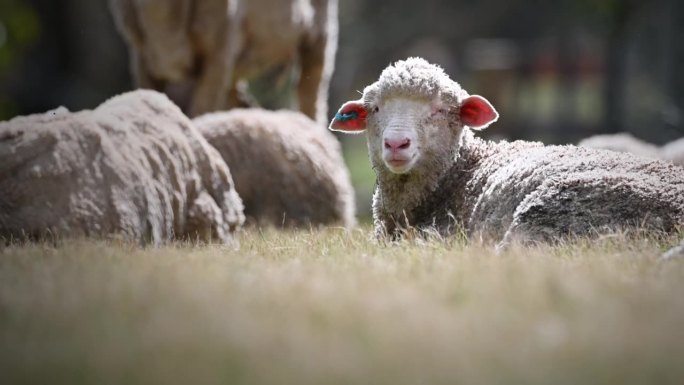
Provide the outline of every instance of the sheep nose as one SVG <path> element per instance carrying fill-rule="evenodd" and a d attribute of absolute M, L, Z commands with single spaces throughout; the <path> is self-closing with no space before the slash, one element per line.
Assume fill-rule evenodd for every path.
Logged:
<path fill-rule="evenodd" d="M 384 140 L 384 144 L 385 148 L 393 152 L 399 151 L 400 150 L 404 150 L 409 148 L 411 142 L 409 138 L 404 138 L 400 139 L 386 139 Z"/>

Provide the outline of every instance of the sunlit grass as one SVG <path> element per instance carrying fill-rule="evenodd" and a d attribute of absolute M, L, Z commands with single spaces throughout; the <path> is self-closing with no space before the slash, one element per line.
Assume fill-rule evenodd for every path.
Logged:
<path fill-rule="evenodd" d="M 497 254 L 492 247 L 453 240 L 411 238 L 393 245 L 380 245 L 370 240 L 368 227 L 348 233 L 341 229 L 288 232 L 249 230 L 242 234 L 240 248 L 181 244 L 155 249 L 143 249 L 125 243 L 97 241 L 60 241 L 55 244 L 29 244 L 6 247 L 0 251 L 0 373 L 2 383 L 193 384 L 351 384 L 608 384 L 683 383 L 684 370 L 684 260 L 660 261 L 657 255 L 676 238 L 608 236 L 595 241 L 582 240 L 555 247 L 514 248 Z"/>

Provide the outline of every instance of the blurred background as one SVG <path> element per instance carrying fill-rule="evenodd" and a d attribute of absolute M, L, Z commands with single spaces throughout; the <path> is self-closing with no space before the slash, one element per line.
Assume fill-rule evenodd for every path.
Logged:
<path fill-rule="evenodd" d="M 680 0 L 637 1 L 633 0 L 490 0 L 469 1 L 447 0 L 339 0 L 340 33 L 335 68 L 329 96 L 330 115 L 346 100 L 357 99 L 364 86 L 374 81 L 388 63 L 411 56 L 421 56 L 444 67 L 447 73 L 471 93 L 483 95 L 491 101 L 501 114 L 500 120 L 481 135 L 494 139 L 529 139 L 552 143 L 575 143 L 581 138 L 600 133 L 628 132 L 650 142 L 661 144 L 684 135 L 684 42 L 684 2 Z M 1 0 L 0 5 L 0 121 L 14 116 L 45 111 L 63 105 L 72 110 L 93 108 L 109 97 L 132 88 L 126 47 L 115 28 L 105 0 Z M 358 195 L 359 215 L 362 220 L 370 218 L 370 197 L 375 179 L 368 163 L 364 136 L 340 136 Z"/>

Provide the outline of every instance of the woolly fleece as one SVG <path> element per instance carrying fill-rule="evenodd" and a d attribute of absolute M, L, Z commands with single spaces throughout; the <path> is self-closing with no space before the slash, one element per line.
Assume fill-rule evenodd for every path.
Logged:
<path fill-rule="evenodd" d="M 198 129 L 221 154 L 233 172 L 236 188 L 245 205 L 245 216 L 253 223 L 283 226 L 331 225 L 335 224 L 350 227 L 355 224 L 355 199 L 350 177 L 342 156 L 340 144 L 332 134 L 301 113 L 283 110 L 274 112 L 258 109 L 236 109 L 228 112 L 215 113 L 195 118 L 194 123 Z"/>
<path fill-rule="evenodd" d="M 39 238 L 50 234 L 58 236 L 94 236 L 121 237 L 141 243 L 159 244 L 174 239 L 196 239 L 230 242 L 233 233 L 244 221 L 242 203 L 234 189 L 229 169 L 218 154 L 196 130 L 188 119 L 166 96 L 153 91 L 136 91 L 113 97 L 92 111 L 70 112 L 63 107 L 46 113 L 20 117 L 0 123 L 0 238 Z"/>
<path fill-rule="evenodd" d="M 616 134 L 611 134 L 597 135 L 581 140 L 577 146 L 605 149 L 614 151 L 630 153 L 641 156 L 650 158 L 667 160 L 677 165 L 684 166 L 684 138 L 677 139 L 660 147 L 641 140 L 628 133 L 620 133 Z"/>

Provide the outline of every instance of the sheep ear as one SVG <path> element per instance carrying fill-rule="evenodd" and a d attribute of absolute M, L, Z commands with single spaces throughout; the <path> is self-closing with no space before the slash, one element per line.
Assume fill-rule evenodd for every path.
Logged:
<path fill-rule="evenodd" d="M 476 95 L 472 95 L 462 101 L 459 114 L 463 124 L 474 129 L 483 129 L 498 119 L 499 115 L 492 105 L 483 97 Z"/>
<path fill-rule="evenodd" d="M 329 125 L 329 129 L 335 131 L 340 131 L 348 133 L 358 133 L 363 132 L 366 128 L 366 118 L 368 113 L 363 104 L 359 101 L 349 101 L 342 105 Z"/>

